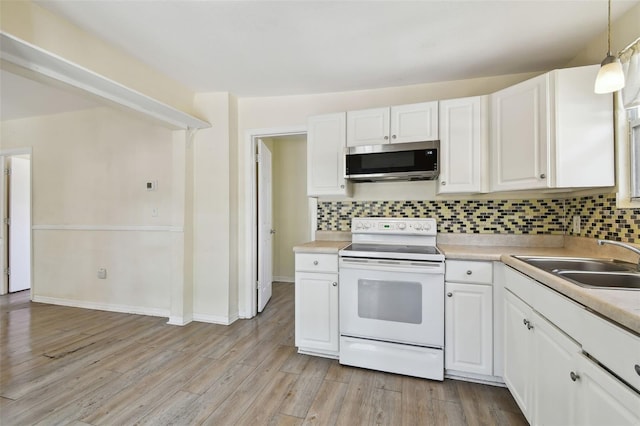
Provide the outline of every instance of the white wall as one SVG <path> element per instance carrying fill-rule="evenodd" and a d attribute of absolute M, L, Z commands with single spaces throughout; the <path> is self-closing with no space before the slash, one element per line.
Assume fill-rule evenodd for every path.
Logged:
<path fill-rule="evenodd" d="M 165 316 L 169 313 L 174 234 L 181 231 L 181 224 L 174 219 L 173 156 L 172 132 L 109 108 L 87 110 L 25 119 L 3 121 L 1 128 L 2 150 L 32 147 L 33 187 L 33 259 L 34 269 L 32 297 L 36 300 Z M 158 180 L 157 191 L 146 191 L 147 180 Z M 107 268 L 107 280 L 98 279 L 96 274 L 99 267 Z M 152 208 L 158 209 L 158 217 L 152 217 Z"/>

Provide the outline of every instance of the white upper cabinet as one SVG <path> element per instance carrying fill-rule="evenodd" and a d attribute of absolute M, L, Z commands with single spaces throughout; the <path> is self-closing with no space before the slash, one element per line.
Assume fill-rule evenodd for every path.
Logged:
<path fill-rule="evenodd" d="M 611 96 L 593 94 L 593 85 L 599 66 L 588 66 L 556 70 L 502 90 L 491 95 L 491 166 L 492 174 L 491 191 L 502 191 L 544 188 L 564 188 L 614 186 L 613 105 Z"/>
<path fill-rule="evenodd" d="M 375 108 L 371 109 L 347 112 L 347 146 L 353 146 L 389 143 L 390 117 L 390 108 L 385 107 L 383 108 Z"/>
<path fill-rule="evenodd" d="M 346 131 L 346 112 L 309 117 L 307 124 L 308 128 L 307 139 L 307 196 L 332 195 L 348 195 L 350 187 L 348 182 L 344 178 L 344 154 Z"/>
<path fill-rule="evenodd" d="M 481 96 L 440 101 L 439 106 L 439 115 L 440 151 L 441 170 L 438 182 L 438 193 L 470 193 L 487 192 L 488 188 L 487 166 L 488 154 L 488 96 Z"/>
<path fill-rule="evenodd" d="M 438 140 L 439 135 L 438 126 L 438 101 L 404 105 L 391 107 L 390 142 L 394 143 L 417 142 L 421 141 Z"/>
<path fill-rule="evenodd" d="M 390 143 L 400 143 L 433 140 L 438 140 L 438 101 L 354 111 L 347 112 L 347 146 L 372 145 Z"/>

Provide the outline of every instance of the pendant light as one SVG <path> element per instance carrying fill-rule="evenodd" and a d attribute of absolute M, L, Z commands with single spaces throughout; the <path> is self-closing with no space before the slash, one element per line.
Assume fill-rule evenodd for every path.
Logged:
<path fill-rule="evenodd" d="M 611 50 L 611 0 L 608 0 L 608 26 L 607 30 L 608 38 L 608 50 L 607 55 L 601 64 L 601 67 L 596 78 L 594 90 L 598 94 L 611 93 L 619 90 L 623 88 L 625 84 L 625 81 L 621 63 L 618 57 L 612 55 Z"/>

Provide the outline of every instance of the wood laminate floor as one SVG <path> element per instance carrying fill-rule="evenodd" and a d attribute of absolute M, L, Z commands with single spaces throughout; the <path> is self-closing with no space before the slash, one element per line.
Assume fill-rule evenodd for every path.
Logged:
<path fill-rule="evenodd" d="M 263 313 L 251 320 L 239 320 L 229 326 L 193 322 L 183 327 L 167 325 L 163 318 L 98 311 L 29 302 L 29 292 L 0 296 L 0 425 L 125 425 L 138 424 L 161 425 L 333 425 L 527 425 L 507 389 L 451 380 L 439 382 L 342 366 L 337 361 L 297 354 L 294 344 L 294 295 L 293 284 L 275 284 L 273 298 Z"/>

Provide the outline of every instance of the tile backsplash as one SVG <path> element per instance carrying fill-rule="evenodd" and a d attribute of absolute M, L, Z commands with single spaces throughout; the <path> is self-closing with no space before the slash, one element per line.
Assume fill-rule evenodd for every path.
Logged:
<path fill-rule="evenodd" d="M 615 194 L 602 194 L 572 198 L 565 198 L 506 200 L 444 200 L 422 201 L 334 201 L 318 203 L 318 230 L 329 231 L 350 231 L 351 217 L 405 217 L 409 218 L 434 217 L 438 222 L 438 232 L 445 233 L 514 234 L 528 235 L 553 234 L 560 235 L 564 234 L 629 242 L 637 242 L 640 234 L 640 209 L 615 209 Z M 572 233 L 572 219 L 574 215 L 581 215 L 581 230 L 578 234 Z"/>

